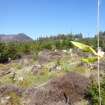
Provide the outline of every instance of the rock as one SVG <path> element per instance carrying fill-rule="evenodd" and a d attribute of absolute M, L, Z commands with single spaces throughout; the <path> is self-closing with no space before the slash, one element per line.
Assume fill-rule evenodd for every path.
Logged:
<path fill-rule="evenodd" d="M 58 71 L 62 70 L 61 66 L 60 66 L 56 64 L 52 64 L 48 69 L 50 70 L 48 71 Z"/>
<path fill-rule="evenodd" d="M 99 61 L 99 64 L 100 72 L 101 70 L 105 72 L 105 59 Z M 92 64 L 91 63 L 92 69 L 97 70 L 98 66 L 98 63 L 96 62 Z"/>
<path fill-rule="evenodd" d="M 1 97 L 0 100 L 0 104 L 4 105 L 8 105 L 9 99 L 12 97 L 8 96 L 4 96 L 6 97 Z"/>
<path fill-rule="evenodd" d="M 31 72 L 35 75 L 39 74 L 42 70 L 42 66 L 40 64 L 36 64 L 32 67 Z"/>
<path fill-rule="evenodd" d="M 25 79 L 21 76 L 22 77 L 18 77 L 18 81 L 21 82 Z"/>
<path fill-rule="evenodd" d="M 62 52 L 67 53 L 67 50 L 62 50 Z"/>
<path fill-rule="evenodd" d="M 62 70 L 61 66 L 57 66 L 56 69 L 56 71 L 58 71 Z"/>

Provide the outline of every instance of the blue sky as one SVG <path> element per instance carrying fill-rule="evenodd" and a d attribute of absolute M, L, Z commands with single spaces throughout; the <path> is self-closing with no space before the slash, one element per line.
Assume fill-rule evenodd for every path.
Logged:
<path fill-rule="evenodd" d="M 61 33 L 80 33 L 80 32 L 84 34 L 84 36 L 93 36 L 96 32 L 96 25 L 97 5 L 97 0 L 0 0 L 0 34 L 11 34 L 24 33 L 34 38 L 41 36 L 55 35 Z M 100 13 L 101 14 L 100 19 L 101 20 L 100 25 L 100 30 L 105 31 L 105 0 L 101 0 L 101 4 Z"/>

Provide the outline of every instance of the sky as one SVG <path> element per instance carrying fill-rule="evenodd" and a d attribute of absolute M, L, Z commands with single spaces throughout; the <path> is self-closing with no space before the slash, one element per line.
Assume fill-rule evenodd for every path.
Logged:
<path fill-rule="evenodd" d="M 34 39 L 41 36 L 47 36 L 61 34 L 76 33 L 83 33 L 83 36 L 87 37 L 94 36 L 96 32 L 96 28 L 97 10 L 97 0 L 0 0 L 0 34 L 11 34 L 24 33 L 28 35 Z M 105 31 L 105 0 L 99 0 L 101 1 L 100 6 L 100 29 L 101 31 Z"/>

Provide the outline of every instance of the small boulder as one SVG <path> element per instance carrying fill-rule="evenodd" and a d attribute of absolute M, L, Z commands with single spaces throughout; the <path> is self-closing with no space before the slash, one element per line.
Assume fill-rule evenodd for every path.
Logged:
<path fill-rule="evenodd" d="M 36 64 L 32 67 L 31 72 L 35 75 L 39 74 L 42 70 L 42 66 L 40 64 Z"/>

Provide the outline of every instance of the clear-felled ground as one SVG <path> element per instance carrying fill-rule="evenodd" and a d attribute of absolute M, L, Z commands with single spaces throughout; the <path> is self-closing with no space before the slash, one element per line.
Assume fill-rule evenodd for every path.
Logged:
<path fill-rule="evenodd" d="M 95 76 L 95 66 L 91 71 L 89 65 L 83 64 L 82 64 L 80 60 L 82 58 L 75 53 L 72 53 L 72 54 L 68 51 L 51 51 L 45 50 L 41 52 L 40 52 L 37 58 L 37 60 L 35 60 L 30 56 L 25 56 L 23 59 L 10 62 L 9 64 L 0 64 L 0 105 L 73 105 L 75 102 L 75 105 L 79 105 L 83 103 L 83 105 L 88 103 L 84 98 L 85 93 L 88 85 L 89 83 L 89 79 L 92 75 Z M 93 71 L 94 71 L 94 75 L 93 75 Z"/>

